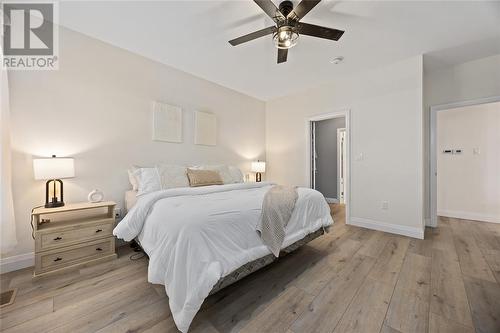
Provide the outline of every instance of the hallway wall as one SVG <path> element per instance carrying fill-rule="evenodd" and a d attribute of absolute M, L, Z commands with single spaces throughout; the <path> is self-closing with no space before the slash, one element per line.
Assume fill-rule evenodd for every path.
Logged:
<path fill-rule="evenodd" d="M 338 171 L 337 150 L 337 129 L 341 128 L 345 128 L 345 117 L 335 118 L 318 121 L 316 123 L 316 152 L 317 156 L 316 163 L 317 170 L 316 177 L 316 189 L 323 194 L 326 198 L 339 199 L 339 196 L 337 192 L 337 175 Z"/>

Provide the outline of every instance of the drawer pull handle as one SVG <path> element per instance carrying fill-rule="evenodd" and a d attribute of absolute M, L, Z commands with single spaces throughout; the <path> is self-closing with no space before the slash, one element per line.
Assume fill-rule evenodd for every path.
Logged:
<path fill-rule="evenodd" d="M 102 251 L 102 248 L 98 247 L 97 249 L 96 247 L 96 251 Z"/>
<path fill-rule="evenodd" d="M 96 233 L 102 232 L 102 229 L 98 229 L 97 228 Z"/>
<path fill-rule="evenodd" d="M 59 237 L 54 238 L 54 241 L 62 240 L 62 237 L 61 237 L 57 236 Z"/>
<path fill-rule="evenodd" d="M 58 257 L 52 261 L 56 262 L 62 260 L 62 258 Z"/>

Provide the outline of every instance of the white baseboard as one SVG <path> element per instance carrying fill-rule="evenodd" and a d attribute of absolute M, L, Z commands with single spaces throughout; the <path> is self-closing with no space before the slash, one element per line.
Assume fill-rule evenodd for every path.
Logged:
<path fill-rule="evenodd" d="M 0 272 L 5 273 L 25 268 L 34 266 L 34 252 L 28 253 L 0 259 Z"/>
<path fill-rule="evenodd" d="M 424 239 L 424 232 L 423 228 L 419 228 L 406 226 L 397 225 L 369 219 L 355 217 L 351 217 L 350 220 L 349 225 L 352 225 L 366 228 L 386 232 L 406 236 L 414 238 Z"/>
<path fill-rule="evenodd" d="M 329 198 L 325 197 L 325 198 L 328 204 L 329 203 L 339 203 L 339 199 L 333 198 Z"/>
<path fill-rule="evenodd" d="M 500 223 L 500 216 L 494 216 L 490 215 L 471 212 L 459 211 L 441 210 L 437 212 L 438 217 L 439 216 L 463 219 L 479 221 L 495 223 Z"/>

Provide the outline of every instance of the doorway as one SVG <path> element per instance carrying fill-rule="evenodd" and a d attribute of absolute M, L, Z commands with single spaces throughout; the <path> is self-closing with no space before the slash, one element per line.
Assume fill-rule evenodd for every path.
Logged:
<path fill-rule="evenodd" d="M 498 169 L 500 165 L 500 154 L 498 147 L 500 120 L 500 97 L 494 97 L 483 99 L 431 107 L 430 140 L 430 227 L 438 227 L 438 216 L 450 218 L 491 222 L 500 222 L 500 195 Z"/>
<path fill-rule="evenodd" d="M 348 210 L 349 195 L 349 110 L 343 110 L 338 112 L 325 114 L 312 117 L 307 121 L 308 139 L 308 168 L 307 168 L 310 187 L 322 193 L 328 203 L 335 204 L 345 205 L 346 215 L 346 223 L 348 223 L 349 209 Z"/>

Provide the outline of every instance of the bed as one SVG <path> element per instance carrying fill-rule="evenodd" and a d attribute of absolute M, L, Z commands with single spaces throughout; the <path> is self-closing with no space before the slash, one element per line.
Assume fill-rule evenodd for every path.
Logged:
<path fill-rule="evenodd" d="M 180 331 L 187 332 L 192 321 L 206 297 L 262 267 L 272 262 L 276 259 L 262 242 L 256 230 L 260 217 L 264 195 L 274 184 L 263 181 L 262 183 L 242 183 L 191 188 L 185 187 L 157 191 L 140 196 L 124 218 L 113 231 L 116 236 L 127 241 L 136 238 L 149 256 L 148 282 L 165 285 L 173 318 Z M 298 198 L 291 218 L 286 228 L 285 240 L 282 246 L 282 252 L 289 252 L 320 235 L 333 223 L 327 203 L 320 193 L 311 189 L 297 188 Z"/>

